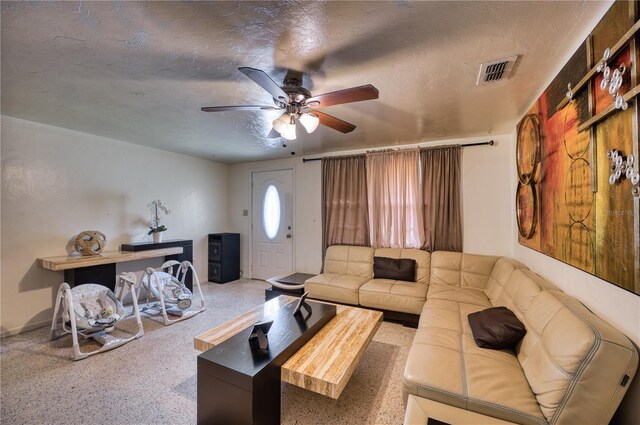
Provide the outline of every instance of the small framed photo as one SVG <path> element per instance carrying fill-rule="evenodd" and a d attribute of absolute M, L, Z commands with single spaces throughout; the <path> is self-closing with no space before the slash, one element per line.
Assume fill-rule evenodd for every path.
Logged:
<path fill-rule="evenodd" d="M 312 312 L 311 306 L 307 303 L 306 304 L 306 300 L 308 293 L 309 292 L 305 292 L 300 298 L 297 303 L 292 314 L 295 315 L 302 312 L 299 311 L 304 307 L 304 308 L 310 316 Z"/>

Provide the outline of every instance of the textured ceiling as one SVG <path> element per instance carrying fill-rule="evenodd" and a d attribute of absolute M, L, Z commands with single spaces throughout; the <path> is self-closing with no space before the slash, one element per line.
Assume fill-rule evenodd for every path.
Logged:
<path fill-rule="evenodd" d="M 374 147 L 512 131 L 519 118 L 607 7 L 609 2 L 284 2 L 1 2 L 1 102 L 2 114 L 229 163 L 290 156 L 290 150 L 281 148 L 282 139 L 266 139 L 277 112 L 245 112 L 201 113 L 200 106 L 247 104 L 272 104 L 271 96 L 237 70 L 240 65 L 263 69 L 280 84 L 287 68 L 305 71 L 304 85 L 315 94 L 371 83 L 379 89 L 380 99 L 322 109 L 357 126 L 356 130 L 346 135 L 322 126 L 310 136 L 299 126 L 295 149 L 298 155 L 339 150 Z M 510 79 L 477 88 L 475 84 L 480 63 L 519 54 L 517 65 Z"/>

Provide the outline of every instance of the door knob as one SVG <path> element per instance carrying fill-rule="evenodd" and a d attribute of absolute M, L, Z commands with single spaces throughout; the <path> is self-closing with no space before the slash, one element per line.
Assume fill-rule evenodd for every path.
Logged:
<path fill-rule="evenodd" d="M 290 233 L 286 235 L 286 238 L 291 239 L 289 238 L 293 238 L 292 237 L 291 233 Z"/>

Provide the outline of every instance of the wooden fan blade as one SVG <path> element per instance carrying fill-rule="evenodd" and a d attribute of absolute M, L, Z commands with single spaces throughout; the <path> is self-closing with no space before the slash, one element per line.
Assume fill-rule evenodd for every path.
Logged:
<path fill-rule="evenodd" d="M 282 135 L 278 132 L 277 132 L 273 127 L 267 136 L 268 139 L 273 139 L 282 137 L 280 136 Z"/>
<path fill-rule="evenodd" d="M 319 111 L 314 110 L 313 113 L 315 115 L 319 118 L 320 125 L 321 124 L 339 131 L 343 133 L 348 133 L 354 130 L 356 126 L 352 124 L 330 115 Z"/>
<path fill-rule="evenodd" d="M 258 69 L 247 67 L 241 67 L 237 69 L 255 82 L 272 95 L 276 100 L 281 98 L 288 103 L 292 101 L 288 94 L 283 91 L 281 87 L 277 84 L 263 71 Z"/>
<path fill-rule="evenodd" d="M 263 105 L 237 105 L 233 106 L 225 106 L 203 107 L 202 106 L 201 111 L 208 112 L 235 111 L 260 110 L 279 110 L 284 108 L 278 108 L 278 107 Z"/>
<path fill-rule="evenodd" d="M 340 90 L 308 98 L 305 103 L 308 106 L 312 108 L 320 108 L 340 104 L 376 99 L 379 97 L 379 92 L 371 83 L 366 85 Z"/>

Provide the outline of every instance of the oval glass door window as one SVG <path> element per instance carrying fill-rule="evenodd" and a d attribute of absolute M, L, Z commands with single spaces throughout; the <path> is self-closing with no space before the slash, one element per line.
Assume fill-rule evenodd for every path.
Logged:
<path fill-rule="evenodd" d="M 274 185 L 269 185 L 265 193 L 263 207 L 263 227 L 266 235 L 269 240 L 273 240 L 277 235 L 280 225 L 281 218 L 280 199 L 278 191 Z"/>

